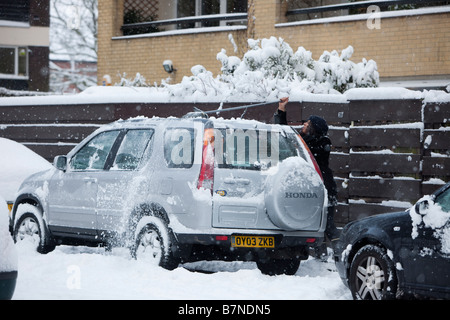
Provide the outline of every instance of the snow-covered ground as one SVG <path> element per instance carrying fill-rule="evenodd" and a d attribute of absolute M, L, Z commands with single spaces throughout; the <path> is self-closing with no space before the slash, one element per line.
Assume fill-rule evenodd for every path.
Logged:
<path fill-rule="evenodd" d="M 138 300 L 142 299 L 161 300 L 340 300 L 351 300 L 351 294 L 340 279 L 331 258 L 325 263 L 313 258 L 302 262 L 295 276 L 268 276 L 261 273 L 252 262 L 200 262 L 187 264 L 170 271 L 130 258 L 128 249 L 118 248 L 106 253 L 104 248 L 62 246 L 58 247 L 52 252 L 44 255 L 37 253 L 25 244 L 18 244 L 19 268 L 17 284 L 13 299 L 41 300 L 102 299 Z"/>

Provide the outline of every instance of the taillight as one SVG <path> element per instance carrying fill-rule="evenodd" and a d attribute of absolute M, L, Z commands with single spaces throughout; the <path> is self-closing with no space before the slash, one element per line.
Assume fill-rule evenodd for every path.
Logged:
<path fill-rule="evenodd" d="M 202 163 L 199 177 L 197 187 L 200 188 L 209 189 L 212 195 L 213 190 L 214 170 L 214 162 L 215 158 L 214 149 L 214 128 L 207 128 L 204 132 L 203 144 L 202 157 Z"/>
<path fill-rule="evenodd" d="M 323 177 L 321 173 L 321 171 L 314 156 L 310 150 L 308 146 L 301 136 L 299 134 L 298 136 L 299 138 L 302 142 L 304 146 L 308 152 L 308 153 L 316 171 L 319 175 L 323 182 Z"/>

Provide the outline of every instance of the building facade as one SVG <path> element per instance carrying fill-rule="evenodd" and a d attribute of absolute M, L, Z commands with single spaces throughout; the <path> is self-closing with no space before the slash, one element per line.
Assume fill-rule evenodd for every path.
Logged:
<path fill-rule="evenodd" d="M 131 77 L 140 72 L 150 84 L 167 78 L 174 83 L 180 82 L 183 76 L 191 76 L 191 67 L 200 64 L 216 75 L 220 70 L 221 65 L 215 56 L 224 48 L 228 55 L 242 56 L 247 50 L 247 39 L 261 39 L 273 36 L 283 38 L 295 50 L 300 46 L 312 52 L 314 59 L 318 59 L 324 51 L 341 50 L 351 45 L 354 49 L 352 61 L 360 61 L 364 58 L 376 60 L 382 82 L 417 83 L 438 83 L 437 87 L 450 82 L 450 10 L 449 1 L 412 1 L 408 4 L 393 6 L 373 5 L 373 0 L 369 6 L 361 1 L 342 1 L 235 0 L 103 0 L 99 2 L 98 37 L 98 84 L 102 83 L 102 75 L 110 75 L 113 84 L 119 81 L 120 75 L 126 74 Z M 168 74 L 163 67 L 163 61 L 172 62 L 174 71 Z"/>
<path fill-rule="evenodd" d="M 49 28 L 50 24 L 49 13 L 49 0 L 17 0 L 13 1 L 5 0 L 0 0 L 0 87 L 15 90 L 41 91 L 46 92 L 49 88 Z"/>

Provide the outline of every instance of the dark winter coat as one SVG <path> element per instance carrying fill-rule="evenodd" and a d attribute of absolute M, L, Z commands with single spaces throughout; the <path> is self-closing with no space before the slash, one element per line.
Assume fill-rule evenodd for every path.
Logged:
<path fill-rule="evenodd" d="M 324 135 L 323 135 L 305 135 L 301 134 L 305 142 L 308 146 L 316 161 L 321 171 L 325 186 L 328 192 L 329 205 L 336 205 L 337 187 L 335 183 L 332 170 L 329 167 L 329 157 L 331 149 L 331 141 L 324 131 Z M 277 124 L 287 125 L 287 120 L 286 113 L 278 109 L 274 116 L 274 123 Z"/>

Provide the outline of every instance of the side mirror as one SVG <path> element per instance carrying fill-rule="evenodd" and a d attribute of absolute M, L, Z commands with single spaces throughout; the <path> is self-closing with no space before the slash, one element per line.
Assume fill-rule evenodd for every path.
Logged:
<path fill-rule="evenodd" d="M 429 208 L 429 204 L 428 200 L 424 200 L 417 202 L 415 205 L 415 210 L 417 214 L 424 215 L 427 213 L 427 209 Z"/>
<path fill-rule="evenodd" d="M 62 171 L 66 171 L 67 167 L 67 157 L 65 156 L 57 156 L 54 158 L 54 162 L 53 164 L 57 169 Z"/>

